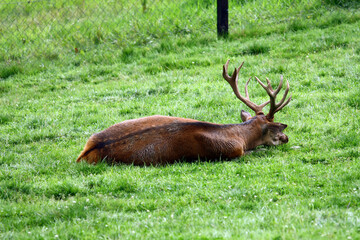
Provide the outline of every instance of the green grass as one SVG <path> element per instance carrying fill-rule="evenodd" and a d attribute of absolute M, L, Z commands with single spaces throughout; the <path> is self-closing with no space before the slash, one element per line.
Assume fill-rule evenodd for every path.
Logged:
<path fill-rule="evenodd" d="M 166 24 L 136 29 L 124 26 L 124 33 L 129 34 L 125 44 L 114 43 L 119 37 L 111 25 L 95 38 L 82 39 L 81 45 L 76 45 L 72 33 L 65 40 L 55 38 L 45 46 L 33 41 L 19 47 L 16 42 L 1 42 L 8 52 L 0 52 L 0 239 L 241 239 L 360 239 L 360 233 L 360 86 L 360 16 L 359 5 L 352 1 L 270 1 L 231 1 L 230 36 L 226 39 L 217 39 L 214 24 L 215 5 L 207 1 L 186 1 L 181 5 L 187 10 L 181 13 L 176 4 L 168 4 Z M 183 163 L 160 167 L 147 167 L 76 164 L 75 160 L 90 135 L 123 120 L 158 114 L 190 118 L 219 123 L 239 123 L 241 109 L 249 110 L 234 96 L 230 87 L 221 77 L 222 66 L 230 58 L 230 69 L 245 61 L 240 74 L 240 91 L 247 78 L 255 75 L 262 79 L 269 77 L 276 85 L 282 75 L 289 80 L 293 101 L 275 116 L 275 120 L 287 124 L 288 144 L 277 147 L 269 147 L 231 161 Z M 264 90 L 253 80 L 249 85 L 250 98 L 259 104 L 267 99 Z M 137 18 L 138 26 L 154 21 L 157 17 L 149 4 L 147 12 L 131 13 L 148 16 Z M 34 12 L 26 10 L 21 17 L 30 21 Z M 184 16 L 200 16 L 193 19 L 192 28 Z M 2 30 L 3 40 L 13 37 L 6 30 Z M 178 20 L 172 25 L 166 25 L 174 18 Z M 76 54 L 73 47 L 77 47 L 81 50 Z M 115 24 L 121 19 L 112 18 Z"/>

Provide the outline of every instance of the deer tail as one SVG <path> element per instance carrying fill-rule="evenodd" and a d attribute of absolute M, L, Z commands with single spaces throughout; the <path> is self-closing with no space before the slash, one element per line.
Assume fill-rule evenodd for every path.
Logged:
<path fill-rule="evenodd" d="M 87 159 L 87 155 L 92 151 L 96 149 L 98 144 L 97 145 L 97 141 L 94 141 L 90 138 L 86 144 L 83 150 L 78 157 L 76 161 L 76 162 L 80 162 L 83 158 L 87 160 L 88 161 L 91 159 Z"/>

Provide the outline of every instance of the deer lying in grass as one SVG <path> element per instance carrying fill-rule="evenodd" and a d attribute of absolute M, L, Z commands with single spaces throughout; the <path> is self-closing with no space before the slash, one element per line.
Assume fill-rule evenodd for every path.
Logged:
<path fill-rule="evenodd" d="M 138 165 L 148 165 L 171 164 L 179 160 L 187 161 L 201 159 L 235 158 L 243 155 L 247 151 L 255 148 L 260 145 L 280 145 L 288 142 L 288 137 L 282 132 L 288 125 L 273 122 L 275 113 L 279 111 L 290 102 L 291 96 L 286 100 L 289 89 L 288 83 L 283 97 L 279 103 L 275 102 L 276 97 L 282 87 L 283 81 L 282 77 L 277 89 L 273 90 L 268 78 L 266 87 L 256 76 L 258 82 L 266 91 L 269 96 L 270 100 L 260 105 L 250 102 L 247 87 L 250 80 L 245 84 L 245 98 L 240 94 L 238 88 L 238 75 L 243 63 L 234 72 L 230 78 L 228 74 L 229 59 L 223 67 L 223 76 L 232 88 L 236 96 L 251 109 L 255 112 L 254 118 L 246 111 L 241 111 L 242 124 L 218 124 L 177 117 L 161 116 L 157 115 L 121 122 L 91 136 L 77 160 L 77 162 L 84 160 L 90 163 L 95 164 L 102 160 L 112 163 L 122 163 Z M 262 109 L 270 102 L 270 112 L 265 116 Z"/>

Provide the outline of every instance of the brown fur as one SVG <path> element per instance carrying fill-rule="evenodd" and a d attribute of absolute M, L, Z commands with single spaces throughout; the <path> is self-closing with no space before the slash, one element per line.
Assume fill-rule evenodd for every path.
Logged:
<path fill-rule="evenodd" d="M 178 160 L 188 161 L 198 159 L 234 158 L 241 156 L 247 151 L 261 145 L 278 145 L 288 142 L 288 137 L 282 131 L 287 127 L 283 124 L 273 122 L 274 114 L 290 102 L 291 96 L 285 101 L 289 88 L 288 82 L 283 98 L 277 104 L 274 100 L 282 87 L 283 79 L 281 78 L 278 88 L 274 90 L 267 78 L 267 86 L 255 77 L 258 82 L 268 93 L 270 100 L 258 106 L 249 100 L 247 88 L 250 78 L 245 86 L 245 97 L 241 96 L 238 89 L 238 75 L 243 63 L 234 72 L 231 77 L 227 73 L 229 59 L 223 67 L 223 77 L 231 86 L 237 98 L 243 102 L 256 113 L 255 118 L 245 111 L 241 111 L 242 124 L 227 124 L 223 125 L 176 117 L 154 116 L 125 121 L 114 125 L 90 137 L 83 150 L 77 159 L 77 162 L 84 160 L 93 165 L 104 159 L 108 162 L 141 165 L 171 164 Z M 269 113 L 265 116 L 261 110 L 270 103 Z"/>
<path fill-rule="evenodd" d="M 264 115 L 259 115 L 253 118 L 247 118 L 247 121 L 241 124 L 227 124 L 223 125 L 182 118 L 163 116 L 158 115 L 125 121 L 114 125 L 90 137 L 81 153 L 77 159 L 77 162 L 84 160 L 91 164 L 95 164 L 104 159 L 108 162 L 113 163 L 122 163 L 138 165 L 154 165 L 171 164 L 178 160 L 189 161 L 199 159 L 235 158 L 243 155 L 246 151 L 264 143 L 264 139 L 269 138 L 269 133 L 274 134 L 273 125 L 270 131 L 264 131 L 265 125 L 276 123 L 269 123 Z"/>

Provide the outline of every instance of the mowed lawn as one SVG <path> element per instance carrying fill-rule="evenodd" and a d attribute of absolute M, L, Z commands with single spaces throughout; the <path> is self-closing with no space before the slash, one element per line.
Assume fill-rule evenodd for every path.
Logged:
<path fill-rule="evenodd" d="M 167 33 L 150 41 L 129 43 L 124 47 L 105 40 L 79 50 L 58 48 L 54 45 L 37 47 L 25 44 L 18 55 L 14 49 L 0 54 L 0 239 L 360 239 L 360 5 L 351 1 L 313 1 L 313 8 L 305 7 L 304 1 L 296 1 L 287 14 L 283 7 L 289 2 L 273 0 L 235 3 L 239 13 L 281 14 L 281 21 L 252 22 L 254 15 L 249 14 L 247 22 L 236 22 L 236 11 L 231 9 L 230 34 L 228 38 L 217 38 L 216 33 L 200 29 Z M 76 159 L 91 135 L 121 121 L 157 114 L 189 118 L 218 123 L 240 123 L 240 110 L 252 111 L 236 98 L 227 82 L 222 77 L 222 65 L 230 58 L 229 70 L 246 61 L 240 72 L 239 85 L 240 92 L 249 77 L 253 77 L 249 87 L 250 99 L 259 104 L 269 99 L 255 79 L 255 75 L 264 81 L 267 76 L 276 87 L 282 75 L 289 82 L 293 100 L 282 110 L 275 115 L 275 121 L 287 124 L 288 144 L 276 147 L 260 147 L 250 155 L 230 160 L 183 162 L 167 166 L 137 167 L 139 166 L 75 163 Z M 207 10 L 214 12 L 216 5 L 208 3 Z M 47 51 L 43 57 L 35 52 Z M 33 52 L 32 56 L 24 56 L 25 52 Z M 202 24 L 199 17 L 194 23 Z"/>

